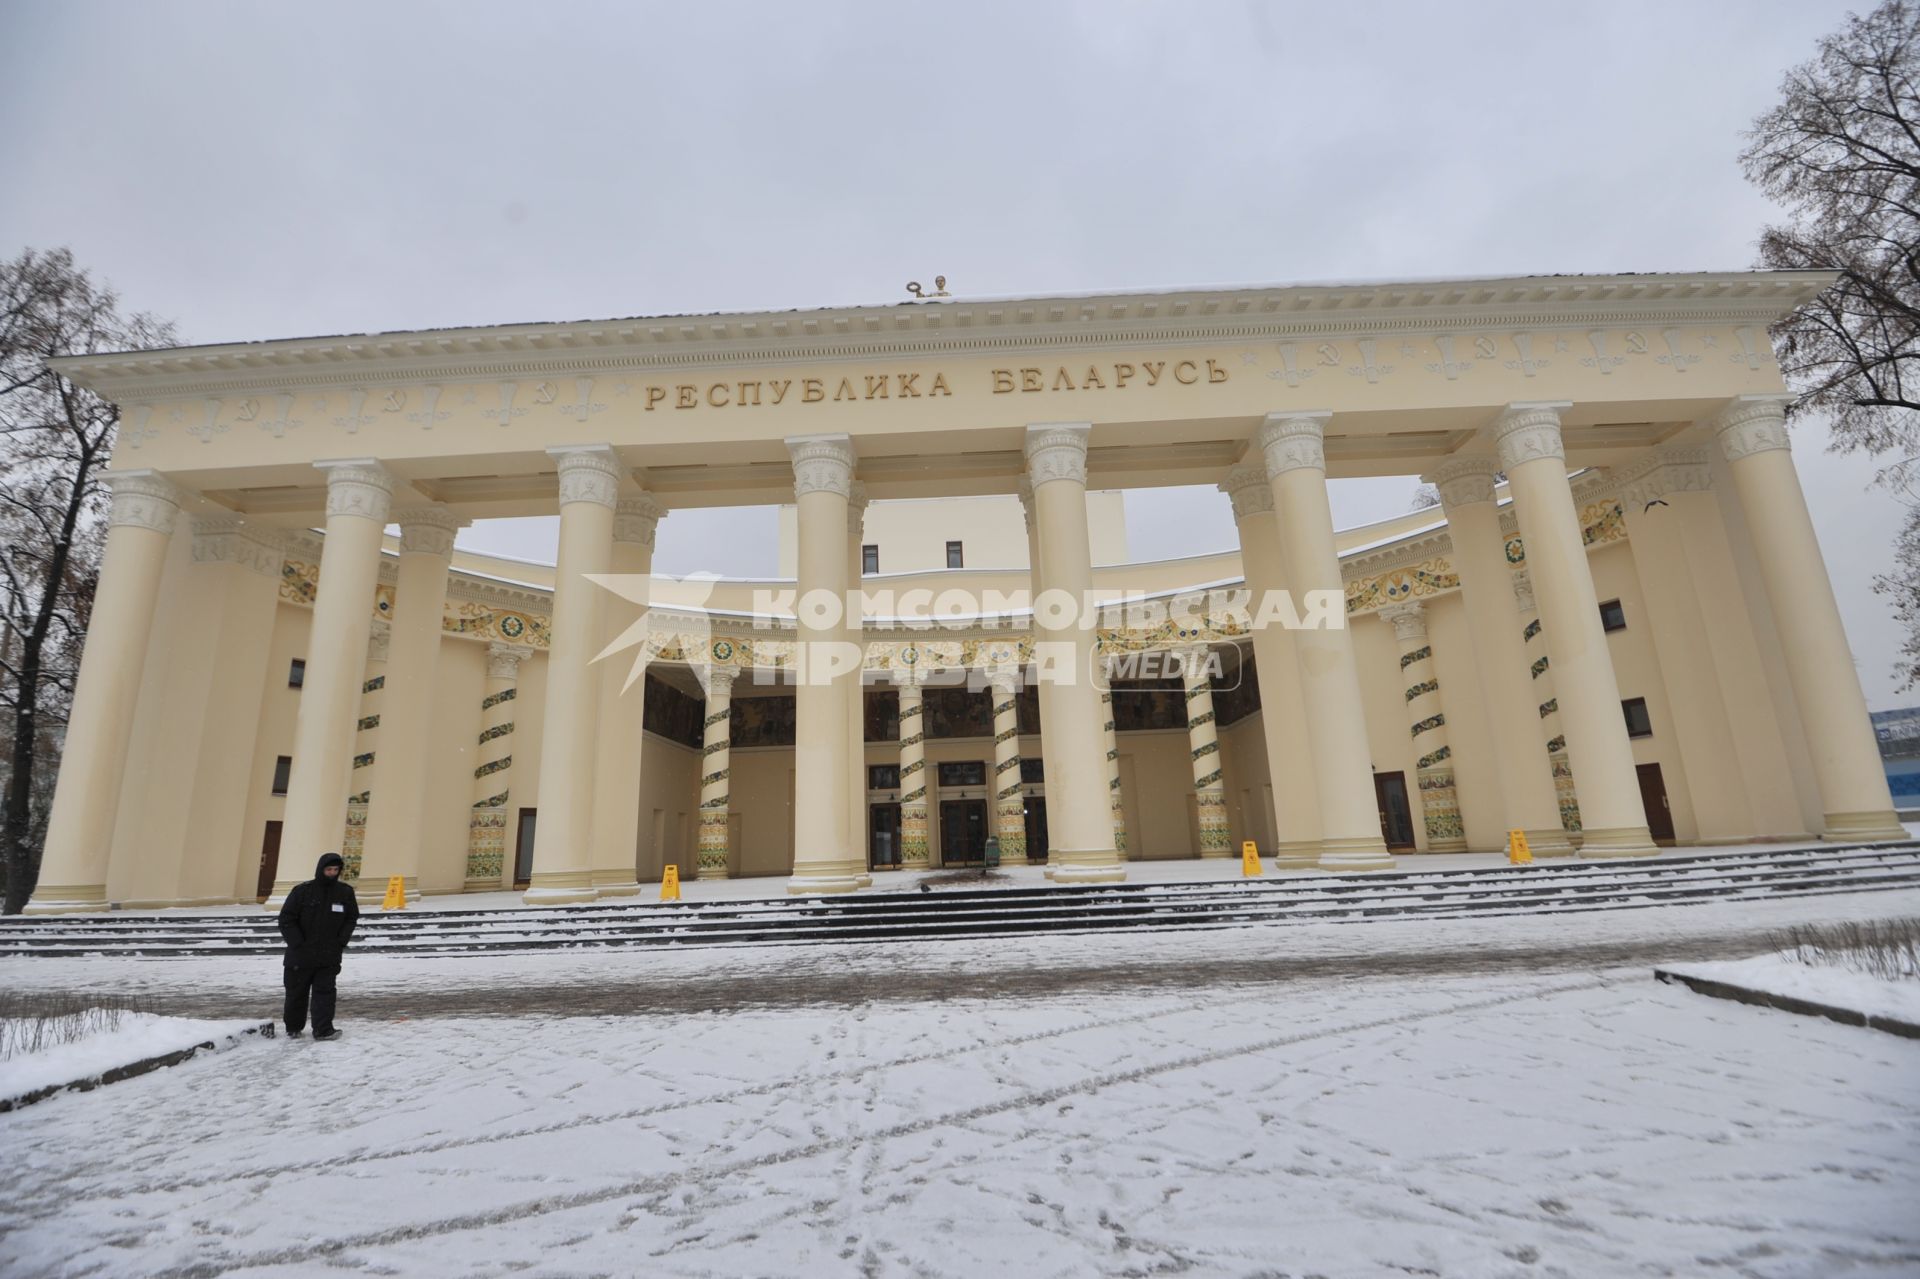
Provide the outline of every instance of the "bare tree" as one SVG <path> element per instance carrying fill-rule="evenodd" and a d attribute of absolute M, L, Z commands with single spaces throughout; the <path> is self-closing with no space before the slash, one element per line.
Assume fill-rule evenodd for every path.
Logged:
<path fill-rule="evenodd" d="M 168 345 L 174 342 L 172 326 L 145 314 L 121 316 L 117 296 L 75 267 L 70 250 L 27 251 L 0 265 L 0 707 L 10 732 L 4 760 L 5 796 L 0 822 L 0 867 L 5 873 L 4 913 L 21 911 L 34 886 L 60 747 L 97 579 L 107 493 L 100 482 L 118 423 L 118 408 L 50 371 L 45 362 L 53 356 Z"/>
<path fill-rule="evenodd" d="M 1760 245 L 1762 264 L 1773 268 L 1836 270 L 1840 278 L 1820 299 L 1781 321 L 1773 331 L 1785 374 L 1802 392 L 1794 410 L 1826 412 L 1839 448 L 1898 454 L 1896 467 L 1912 463 L 1920 408 L 1920 10 L 1909 0 L 1889 0 L 1865 16 L 1850 16 L 1842 30 L 1821 41 L 1815 58 L 1787 73 L 1781 103 L 1756 121 L 1741 159 L 1748 178 L 1787 208 L 1792 221 L 1766 229 Z"/>
<path fill-rule="evenodd" d="M 1760 247 L 1761 264 L 1775 268 L 1832 270 L 1839 278 L 1822 296 L 1777 323 L 1772 332 L 1783 372 L 1800 394 L 1791 411 L 1826 415 L 1836 450 L 1865 450 L 1883 459 L 1881 480 L 1902 493 L 1910 506 L 1894 574 L 1876 579 L 1876 590 L 1896 599 L 1896 615 L 1909 629 L 1903 665 L 1907 688 L 1920 682 L 1920 507 L 1911 496 L 1920 458 L 1920 8 L 1911 0 L 1888 0 L 1864 16 L 1850 15 L 1841 29 L 1821 41 L 1813 59 L 1786 74 L 1780 104 L 1756 120 L 1741 160 L 1748 178 L 1787 208 L 1791 221 L 1765 230 Z"/>

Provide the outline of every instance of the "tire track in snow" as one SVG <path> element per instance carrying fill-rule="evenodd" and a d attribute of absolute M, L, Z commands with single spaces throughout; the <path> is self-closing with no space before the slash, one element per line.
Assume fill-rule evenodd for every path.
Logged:
<path fill-rule="evenodd" d="M 1062 1099 L 1315 1040 L 1406 1025 L 1467 1012 L 1479 1012 L 1527 1000 L 1604 988 L 1615 983 L 1602 979 L 1525 991 L 1503 996 L 1262 1039 L 1249 1044 L 1189 1054 L 1172 1060 L 1089 1077 L 940 1115 L 919 1118 L 877 1130 L 806 1143 L 778 1152 L 710 1167 L 641 1178 L 606 1187 L 538 1198 L 515 1205 L 272 1251 L 219 1258 L 150 1273 L 150 1279 L 211 1279 L 240 1270 L 323 1260 L 364 1248 L 384 1247 L 499 1226 L 636 1196 L 655 1195 L 687 1184 L 699 1185 L 827 1154 L 1054 1103 Z"/>

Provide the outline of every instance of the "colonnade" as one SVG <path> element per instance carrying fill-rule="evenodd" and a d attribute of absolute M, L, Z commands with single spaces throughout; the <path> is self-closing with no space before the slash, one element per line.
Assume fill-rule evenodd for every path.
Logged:
<path fill-rule="evenodd" d="M 1558 403 L 1512 404 L 1485 426 L 1481 441 L 1435 466 L 1495 753 L 1503 826 L 1526 830 L 1537 856 L 1569 853 L 1551 766 L 1561 745 L 1578 782 L 1581 852 L 1620 858 L 1653 852 L 1566 463 Z M 607 443 L 554 448 L 560 517 L 537 797 L 540 825 L 528 902 L 568 902 L 633 892 L 636 808 L 625 800 L 639 769 L 641 719 L 619 663 L 593 664 L 625 619 L 590 574 L 648 572 L 660 504 L 641 493 Z M 1740 397 L 1708 421 L 1747 519 L 1824 811 L 1823 839 L 1900 838 L 1838 612 L 1789 453 L 1779 397 Z M 1049 872 L 1063 883 L 1119 880 L 1125 873 L 1111 702 L 1097 675 L 1095 629 L 1049 600 L 1083 601 L 1092 581 L 1086 505 L 1089 423 L 1042 423 L 1026 429 L 1024 454 L 1049 823 Z M 120 785 L 166 545 L 184 495 L 163 475 L 115 472 L 106 552 L 40 879 L 30 910 L 102 909 Z M 326 462 L 326 530 L 297 719 L 276 900 L 338 843 L 350 778 L 382 543 L 395 481 L 375 458 Z M 1282 864 L 1353 870 L 1393 866 L 1379 827 L 1352 632 L 1342 626 L 1254 632 Z M 859 625 L 799 608 L 795 845 L 790 892 L 840 892 L 868 883 L 863 833 L 865 784 L 857 665 L 843 656 Z M 426 718 L 453 537 L 460 521 L 445 506 L 403 509 L 399 585 L 380 724 L 380 791 L 366 834 L 366 874 L 416 877 Z M 1344 594 L 1327 492 L 1324 413 L 1270 413 L 1222 486 L 1231 497 L 1251 589 Z M 847 599 L 859 576 L 858 454 L 846 434 L 789 438 L 797 510 L 799 591 Z M 523 653 L 495 653 L 476 763 L 468 883 L 501 875 L 516 668 Z M 1416 614 L 1397 614 L 1410 726 L 1438 802 L 1425 806 L 1430 846 L 1453 846 L 1445 816 L 1445 713 Z M 1688 601 L 1689 578 L 1642 570 L 1672 631 L 1656 641 L 1682 671 L 1702 643 L 1746 662 L 1738 625 Z M 926 865 L 926 780 L 919 672 L 899 678 L 903 865 Z M 725 676 L 708 671 L 708 767 L 702 770 L 700 874 L 726 874 Z M 1706 751 L 1733 750 L 1762 786 L 1778 782 L 1785 756 L 1740 740 L 1738 698 L 1702 687 L 1679 714 Z M 1208 688 L 1190 684 L 1188 725 L 1205 854 L 1219 780 Z M 1539 611 L 1536 627 L 1520 619 L 1494 498 L 1495 474 L 1505 474 Z M 1633 479 L 1687 492 L 1698 461 L 1668 456 Z M 1545 737 L 1534 669 L 1551 672 L 1563 744 Z M 1700 556 L 1724 553 L 1697 511 L 1683 532 Z M 996 738 L 1013 726 L 1011 687 L 996 687 Z"/>

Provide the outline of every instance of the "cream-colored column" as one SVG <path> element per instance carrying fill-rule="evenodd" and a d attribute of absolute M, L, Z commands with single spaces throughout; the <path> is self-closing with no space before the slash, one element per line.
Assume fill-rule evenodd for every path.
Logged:
<path fill-rule="evenodd" d="M 1448 523 L 1452 565 L 1459 578 L 1501 796 L 1501 830 L 1522 830 L 1535 857 L 1566 857 L 1574 851 L 1560 819 L 1551 764 L 1541 746 L 1541 729 L 1521 626 L 1516 622 L 1510 571 L 1495 496 L 1499 461 L 1491 455 L 1463 455 L 1447 459 L 1422 479 L 1437 486 Z"/>
<path fill-rule="evenodd" d="M 1648 832 L 1620 698 L 1574 501 L 1568 484 L 1557 404 L 1514 404 L 1489 428 L 1512 494 L 1555 677 L 1556 699 L 1568 740 L 1568 752 L 1578 780 L 1584 857 L 1651 856 L 1657 851 Z"/>
<path fill-rule="evenodd" d="M 1393 867 L 1382 836 L 1356 662 L 1344 607 L 1344 594 L 1326 485 L 1323 436 L 1328 413 L 1275 413 L 1267 416 L 1254 441 L 1264 457 L 1279 520 L 1285 576 L 1306 614 L 1316 597 L 1326 605 L 1323 623 L 1298 630 L 1295 645 L 1318 793 L 1322 851 L 1320 868 L 1345 871 Z"/>
<path fill-rule="evenodd" d="M 1209 666 L 1209 651 L 1204 645 L 1182 651 L 1181 658 L 1192 778 L 1197 807 L 1199 854 L 1201 858 L 1225 858 L 1233 855 Z"/>
<path fill-rule="evenodd" d="M 1105 736 L 1095 677 L 1096 633 L 1088 608 L 1092 576 L 1086 509 L 1086 464 L 1089 424 L 1029 425 L 1024 449 L 1033 490 L 1043 592 L 1037 599 L 1034 617 L 1035 655 L 1040 681 L 1051 681 L 1052 722 L 1043 722 L 1043 736 L 1055 739 L 1052 756 L 1042 755 L 1047 774 L 1050 858 L 1054 878 L 1061 882 L 1115 882 L 1127 875 L 1114 844 L 1107 769 L 1102 758 Z"/>
<path fill-rule="evenodd" d="M 364 863 L 364 848 L 374 788 L 378 780 L 378 761 L 383 707 L 386 701 L 386 671 L 391 651 L 391 626 L 387 619 L 376 617 L 370 628 L 359 701 L 345 821 L 339 851 L 345 863 L 341 878 L 359 884 Z M 376 885 L 369 879 L 364 886 L 370 890 Z M 384 892 L 384 883 L 377 886 Z"/>
<path fill-rule="evenodd" d="M 1100 696 L 1106 751 L 1109 798 L 1116 852 L 1122 861 L 1128 860 L 1127 833 L 1124 812 L 1120 758 L 1117 742 L 1117 729 L 1110 685 L 1101 689 Z M 1045 765 L 1043 748 L 1043 774 Z"/>
<path fill-rule="evenodd" d="M 1043 591 L 1041 537 L 1032 481 L 1023 475 L 1018 482 L 1017 493 L 1022 506 L 1029 554 L 1028 601 L 1030 607 Z M 1043 775 L 1050 797 L 1052 782 L 1058 770 L 1056 737 L 1053 730 L 1058 714 L 1054 705 L 1053 682 L 1045 678 L 1035 678 L 1036 702 L 1040 723 L 1040 749 Z M 1107 746 L 1112 753 L 1109 768 L 1109 800 L 1116 832 L 1116 850 L 1124 857 L 1124 814 L 1121 810 L 1117 741 L 1109 733 Z M 1052 877 L 1058 861 L 1052 850 L 1058 844 L 1053 806 L 1049 801 L 1047 876 Z M 1038 629 L 1030 624 L 1031 642 L 1038 643 L 1041 638 Z"/>
<path fill-rule="evenodd" d="M 1004 863 L 1024 864 L 1027 859 L 1017 706 L 1019 672 L 1008 669 L 990 671 L 988 678 L 992 708 L 994 763 L 993 773 L 995 834 L 998 840 L 1000 860 Z"/>
<path fill-rule="evenodd" d="M 796 689 L 796 740 L 807 745 L 795 751 L 795 837 L 793 874 L 787 885 L 790 894 L 854 891 L 866 873 L 865 856 L 851 845 L 848 767 L 851 759 L 846 688 L 852 662 L 846 652 L 843 608 L 848 592 L 846 543 L 849 500 L 855 454 L 848 435 L 827 435 L 787 439 L 795 475 L 798 580 L 796 632 L 800 679 Z"/>
<path fill-rule="evenodd" d="M 1710 501 L 1711 472 L 1701 446 L 1670 446 L 1655 450 L 1615 472 L 1630 550 L 1647 615 L 1644 620 L 1653 642 L 1701 844 L 1751 843 L 1758 833 L 1719 676 L 1688 549 L 1689 533 L 1681 506 L 1694 501 Z"/>
<path fill-rule="evenodd" d="M 1234 465 L 1221 488 L 1229 495 L 1234 511 L 1253 626 L 1252 642 L 1276 824 L 1275 866 L 1297 870 L 1315 865 L 1321 852 L 1316 778 L 1293 630 L 1263 620 L 1262 602 L 1288 592 L 1278 522 L 1273 509 L 1273 490 L 1262 458 L 1255 452 L 1254 460 Z"/>
<path fill-rule="evenodd" d="M 381 766 L 382 803 L 368 811 L 362 878 L 369 886 L 383 887 L 391 876 L 401 876 L 409 904 L 419 895 L 418 872 L 424 825 L 423 807 L 432 742 L 431 721 L 449 570 L 455 535 L 462 522 L 442 505 L 399 511 L 395 518 L 402 531 L 382 721 L 384 762 Z"/>
<path fill-rule="evenodd" d="M 392 476 L 372 458 L 316 463 L 327 472 L 326 522 L 315 602 L 309 620 L 305 674 L 296 715 L 291 773 L 283 815 L 283 837 L 276 881 L 265 908 L 275 911 L 293 886 L 311 877 L 322 853 L 339 852 L 352 771 L 352 755 L 371 631 L 383 536 L 391 500 Z"/>
<path fill-rule="evenodd" d="M 531 654 L 531 649 L 494 642 L 488 648 L 485 690 L 481 704 L 481 724 L 477 734 L 474 778 L 464 892 L 496 891 L 513 886 L 506 855 L 509 825 L 510 777 L 519 667 Z"/>
<path fill-rule="evenodd" d="M 731 689 L 740 671 L 739 667 L 708 665 L 697 671 L 705 692 L 697 848 L 697 878 L 704 880 L 723 880 L 729 878 L 730 748 Z"/>
<path fill-rule="evenodd" d="M 24 910 L 30 914 L 105 910 L 109 855 L 137 700 L 168 544 L 183 497 L 177 488 L 154 470 L 110 472 L 104 479 L 113 492 L 108 530 L 90 625 L 71 711 L 37 886 Z"/>
<path fill-rule="evenodd" d="M 1548 758 L 1561 825 L 1568 838 L 1578 844 L 1582 827 L 1578 796 L 1553 679 L 1547 641 L 1529 570 L 1523 567 L 1511 573 L 1511 582 L 1521 627 L 1523 654 L 1536 707 L 1536 721 Z"/>
<path fill-rule="evenodd" d="M 1447 727 L 1422 604 L 1416 600 L 1381 609 L 1379 616 L 1393 627 L 1400 652 L 1399 664 L 1413 743 L 1420 752 L 1416 768 L 1428 853 L 1460 852 L 1467 848 L 1458 802 Z"/>
<path fill-rule="evenodd" d="M 1894 812 L 1891 795 L 1842 621 L 1791 455 L 1781 396 L 1742 396 L 1731 402 L 1712 423 L 1732 475 L 1737 498 L 1746 516 L 1812 760 L 1825 822 L 1820 838 L 1832 841 L 1875 841 L 1907 838 Z"/>
<path fill-rule="evenodd" d="M 602 601 L 607 592 L 588 578 L 610 570 L 614 513 L 623 469 L 609 444 L 548 449 L 557 462 L 560 521 L 537 802 L 538 820 L 532 877 L 524 900 L 531 905 L 593 900 L 598 895 L 593 885 L 591 846 L 595 746 L 598 738 L 599 671 L 591 665 L 600 648 Z"/>
<path fill-rule="evenodd" d="M 871 886 L 872 880 L 867 865 L 869 854 L 869 812 L 865 742 L 864 681 L 865 637 L 861 592 L 864 518 L 868 503 L 864 484 L 854 480 L 849 486 L 848 517 L 848 602 L 845 640 L 859 655 L 860 665 L 847 681 L 849 768 L 849 844 L 861 864 L 859 888 Z"/>
<path fill-rule="evenodd" d="M 636 896 L 641 890 L 636 878 L 639 825 L 639 793 L 643 752 L 644 677 L 628 685 L 636 650 L 622 650 L 596 662 L 599 690 L 598 743 L 594 763 L 593 819 L 590 833 L 592 881 L 597 897 Z M 642 583 L 649 579 L 659 520 L 667 511 L 651 494 L 620 499 L 615 508 L 610 570 Z M 606 591 L 601 597 L 603 649 L 646 615 L 647 606 Z"/>

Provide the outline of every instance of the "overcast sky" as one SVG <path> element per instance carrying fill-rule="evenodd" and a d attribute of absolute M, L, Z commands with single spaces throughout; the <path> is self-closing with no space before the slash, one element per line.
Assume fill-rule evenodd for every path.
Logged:
<path fill-rule="evenodd" d="M 0 254 L 66 243 L 133 306 L 171 317 L 193 343 L 519 321 L 885 302 L 941 272 L 957 296 L 1471 274 L 1744 269 L 1770 209 L 1737 172 L 1740 133 L 1847 7 L 1815 0 L 1573 4 L 947 4 L 832 4 L 103 3 L 0 0 Z M 1795 446 L 1872 706 L 1916 701 L 1893 690 L 1899 633 L 1870 579 L 1889 568 L 1899 509 L 1863 459 L 1833 456 L 1804 428 Z M 678 512 L 661 526 L 660 570 L 772 573 L 774 522 L 762 512 Z M 1233 545 L 1231 515 L 1219 494 L 1182 488 L 1128 495 L 1133 555 L 1191 553 Z M 1407 509 L 1413 481 L 1337 482 L 1335 518 L 1353 524 Z M 551 521 L 503 521 L 469 530 L 467 544 L 550 559 Z"/>

